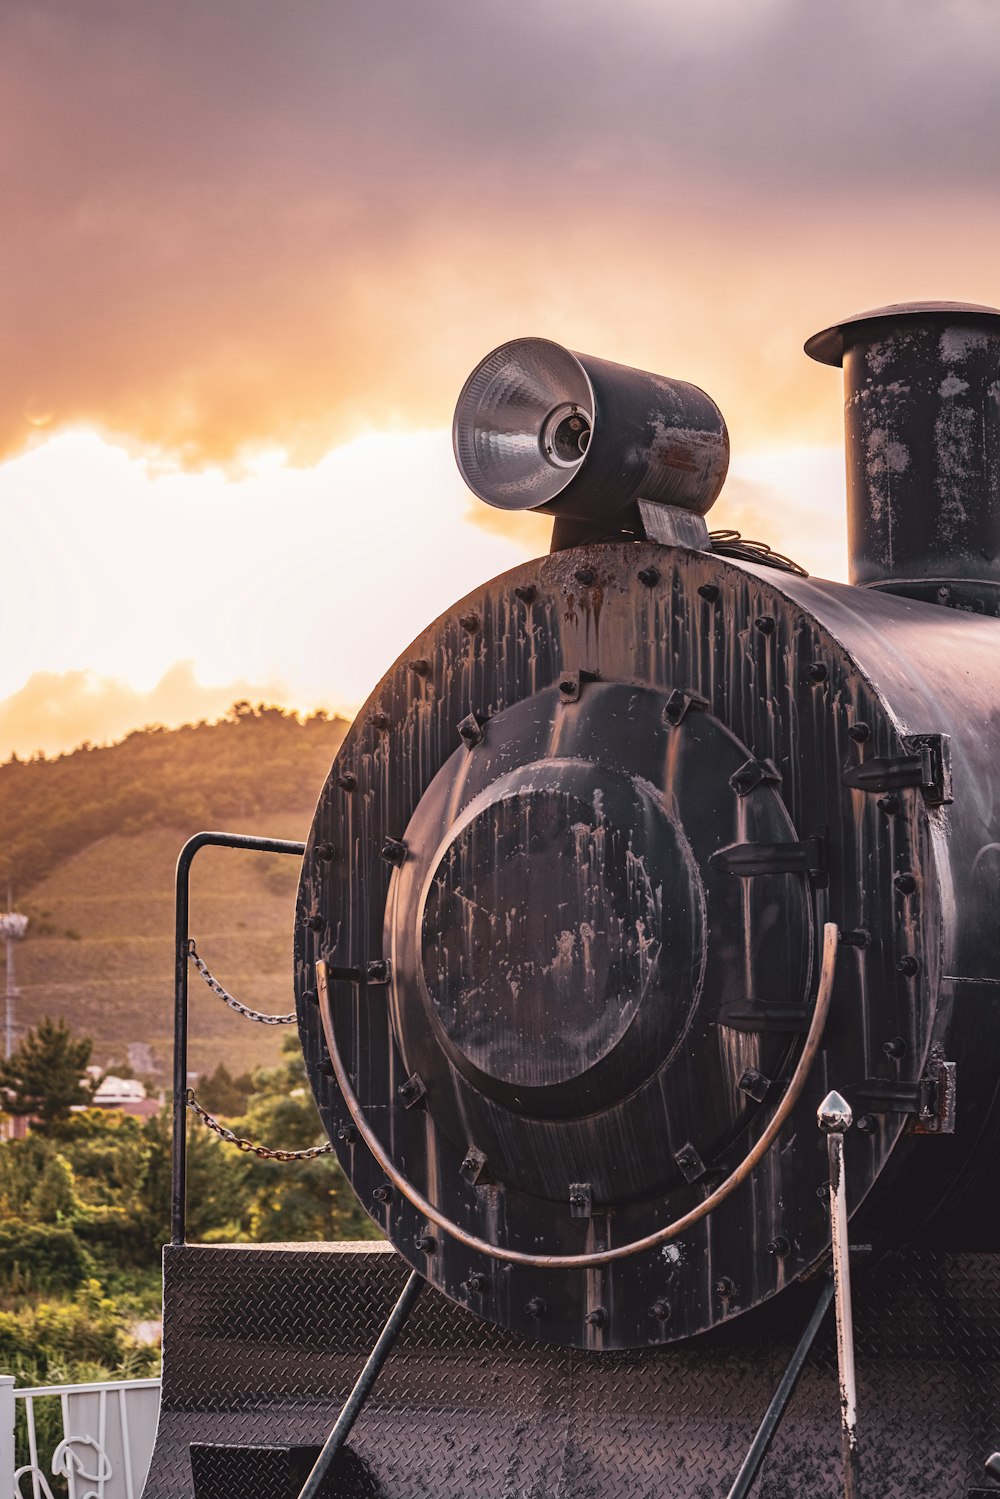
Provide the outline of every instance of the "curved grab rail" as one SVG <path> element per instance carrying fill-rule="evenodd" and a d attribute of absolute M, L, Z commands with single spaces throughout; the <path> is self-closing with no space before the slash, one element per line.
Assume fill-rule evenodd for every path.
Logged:
<path fill-rule="evenodd" d="M 317 988 L 322 1024 L 337 1084 L 360 1135 L 391 1183 L 421 1214 L 466 1247 L 496 1259 L 541 1268 L 588 1268 L 603 1265 L 658 1247 L 681 1234 L 712 1211 L 739 1187 L 769 1150 L 799 1098 L 818 1051 L 830 1007 L 835 971 L 839 932 L 834 922 L 824 925 L 821 971 L 813 1015 L 799 1061 L 772 1119 L 751 1150 L 725 1181 L 697 1206 L 668 1225 L 640 1239 L 600 1251 L 572 1255 L 532 1254 L 495 1245 L 463 1230 L 426 1199 L 395 1167 L 366 1121 L 336 1045 L 326 964 L 320 960 L 316 965 Z"/>

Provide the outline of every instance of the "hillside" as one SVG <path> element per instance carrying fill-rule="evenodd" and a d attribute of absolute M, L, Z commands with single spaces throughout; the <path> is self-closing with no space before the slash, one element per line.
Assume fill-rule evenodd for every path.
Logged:
<path fill-rule="evenodd" d="M 13 761 L 0 767 L 0 881 L 8 869 L 16 906 L 31 918 L 27 938 L 17 948 L 17 1020 L 22 1028 L 45 1014 L 62 1017 L 95 1040 L 94 1060 L 103 1066 L 127 1063 L 157 1086 L 169 1080 L 173 1015 L 173 875 L 178 851 L 192 833 L 208 827 L 300 839 L 306 836 L 318 792 L 348 724 L 316 715 L 302 722 L 281 710 L 238 704 L 223 723 L 141 731 L 108 748 L 84 748 L 55 760 Z M 203 956 L 229 990 L 254 1008 L 278 1013 L 292 1010 L 291 969 L 292 915 L 298 860 L 209 849 L 198 854 L 192 880 L 191 930 Z M 221 1058 L 233 1073 L 276 1062 L 284 1028 L 255 1025 L 231 1013 L 192 970 L 190 1067 L 210 1071 Z"/>

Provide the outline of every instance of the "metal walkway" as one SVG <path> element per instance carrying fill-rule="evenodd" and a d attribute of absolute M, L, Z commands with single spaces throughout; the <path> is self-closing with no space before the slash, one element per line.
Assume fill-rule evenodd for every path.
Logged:
<path fill-rule="evenodd" d="M 493 1329 L 428 1289 L 417 1305 L 358 1424 L 329 1491 L 341 1499 L 717 1499 L 726 1494 L 816 1296 L 814 1287 L 782 1297 L 780 1321 L 740 1317 L 724 1335 L 669 1349 L 599 1355 L 540 1347 Z M 165 1249 L 165 1359 L 160 1425 L 144 1499 L 285 1499 L 297 1490 L 405 1280 L 407 1267 L 387 1245 L 179 1246 Z M 1000 1446 L 1000 1256 L 897 1255 L 856 1281 L 855 1308 L 865 1499 L 967 1499 L 1000 1492 L 982 1470 L 986 1456 Z M 768 1499 L 827 1499 L 839 1489 L 839 1457 L 836 1362 L 831 1318 L 813 1351 L 754 1491 Z"/>

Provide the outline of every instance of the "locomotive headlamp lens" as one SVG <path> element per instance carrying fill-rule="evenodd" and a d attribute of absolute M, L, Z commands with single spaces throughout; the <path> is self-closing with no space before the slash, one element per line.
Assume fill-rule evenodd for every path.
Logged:
<path fill-rule="evenodd" d="M 589 378 L 576 356 L 559 345 L 540 338 L 525 338 L 508 343 L 489 354 L 468 378 L 457 403 L 453 428 L 454 450 L 460 471 L 469 487 L 488 504 L 505 509 L 532 509 L 548 503 L 568 484 L 583 461 L 593 425 L 594 400 Z"/>

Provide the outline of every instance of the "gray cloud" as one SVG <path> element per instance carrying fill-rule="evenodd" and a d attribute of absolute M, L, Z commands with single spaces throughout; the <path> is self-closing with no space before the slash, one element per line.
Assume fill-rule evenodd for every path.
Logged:
<path fill-rule="evenodd" d="M 739 397 L 753 407 L 745 372 L 770 367 L 772 405 L 790 390 L 801 414 L 803 381 L 796 344 L 816 320 L 911 292 L 996 299 L 990 247 L 1000 213 L 993 194 L 1000 150 L 995 108 L 1000 29 L 992 4 L 938 0 L 759 0 L 706 0 L 698 6 L 667 0 L 511 0 L 493 7 L 461 0 L 211 0 L 87 0 L 6 0 L 0 15 L 0 88 L 7 103 L 0 148 L 5 180 L 5 236 L 0 258 L 0 304 L 9 350 L 0 373 L 0 442 L 15 448 L 38 422 L 88 420 L 159 442 L 196 461 L 233 452 L 248 438 L 279 439 L 306 457 L 365 424 L 441 421 L 466 364 L 494 340 L 537 328 L 579 343 L 592 331 L 609 355 L 662 364 L 651 343 L 676 349 L 693 378 L 740 367 Z"/>

